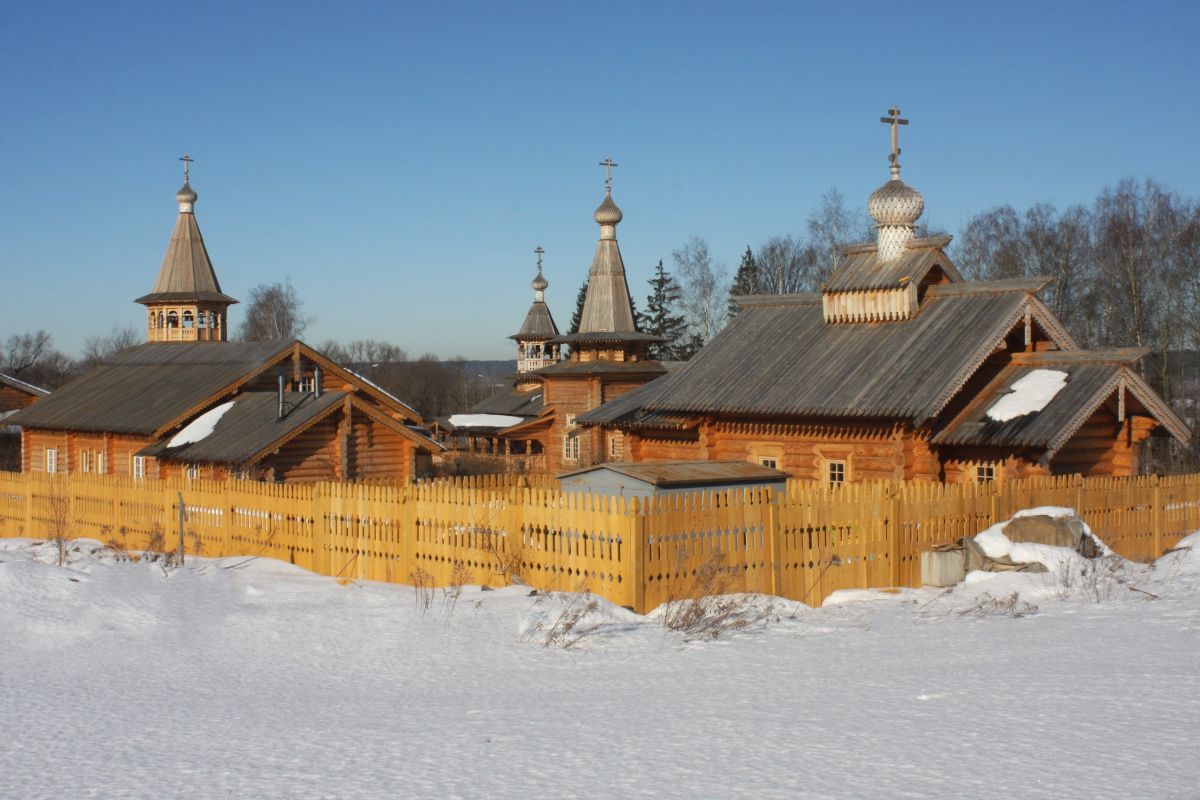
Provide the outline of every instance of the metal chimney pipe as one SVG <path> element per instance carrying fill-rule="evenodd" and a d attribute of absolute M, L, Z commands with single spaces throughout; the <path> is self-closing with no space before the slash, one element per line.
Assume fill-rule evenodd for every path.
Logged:
<path fill-rule="evenodd" d="M 284 417 L 285 408 L 284 393 L 284 382 L 285 380 L 282 371 L 278 376 L 278 414 L 277 419 L 282 420 Z"/>
<path fill-rule="evenodd" d="M 314 369 L 314 397 L 319 398 L 322 393 L 322 374 L 321 369 L 318 364 Z"/>

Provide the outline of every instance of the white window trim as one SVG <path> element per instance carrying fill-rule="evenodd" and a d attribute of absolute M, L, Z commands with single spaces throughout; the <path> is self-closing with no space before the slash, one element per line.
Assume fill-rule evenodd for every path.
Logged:
<path fill-rule="evenodd" d="M 186 472 L 188 480 L 198 480 L 200 477 L 200 465 L 196 463 L 189 463 L 186 468 Z"/>
<path fill-rule="evenodd" d="M 101 475 L 106 474 L 106 454 L 102 451 L 97 452 L 96 465 L 96 474 Z"/>
<path fill-rule="evenodd" d="M 849 474 L 848 461 L 845 459 L 827 459 L 826 462 L 825 474 L 826 482 L 832 485 L 841 485 L 848 481 Z M 840 480 L 834 480 L 835 466 L 840 467 Z"/>
<path fill-rule="evenodd" d="M 135 479 L 145 479 L 145 457 L 143 456 L 131 455 L 131 476 Z"/>
<path fill-rule="evenodd" d="M 58 453 L 57 448 L 46 448 L 45 453 L 45 469 L 47 474 L 56 474 L 58 471 L 57 467 L 58 463 L 57 457 Z"/>
<path fill-rule="evenodd" d="M 79 466 L 79 472 L 84 474 L 89 473 L 91 466 L 90 451 L 80 448 L 78 452 Z"/>

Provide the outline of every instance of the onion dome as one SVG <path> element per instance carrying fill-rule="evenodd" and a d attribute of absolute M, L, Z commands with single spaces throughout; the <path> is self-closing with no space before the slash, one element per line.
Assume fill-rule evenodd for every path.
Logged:
<path fill-rule="evenodd" d="M 194 204 L 198 196 L 186 180 L 183 185 L 178 191 L 176 195 L 177 201 L 181 204 Z"/>
<path fill-rule="evenodd" d="M 602 225 L 615 225 L 620 223 L 623 218 L 623 214 L 612 199 L 611 194 L 607 193 L 603 201 L 594 213 L 594 219 L 597 224 Z"/>
<path fill-rule="evenodd" d="M 548 282 L 544 277 L 541 269 L 539 265 L 538 273 L 531 283 L 531 288 L 538 292 L 544 291 L 548 286 Z"/>
<path fill-rule="evenodd" d="M 924 211 L 923 196 L 896 176 L 873 192 L 868 200 L 868 211 L 878 226 L 913 226 Z"/>

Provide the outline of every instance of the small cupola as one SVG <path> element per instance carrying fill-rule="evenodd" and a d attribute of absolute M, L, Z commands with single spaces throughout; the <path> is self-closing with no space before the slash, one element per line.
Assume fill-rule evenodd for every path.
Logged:
<path fill-rule="evenodd" d="M 876 241 L 843 248 L 843 260 L 821 289 L 824 320 L 829 323 L 885 322 L 910 319 L 917 313 L 923 289 L 930 284 L 959 281 L 961 277 L 944 253 L 949 237 L 915 239 L 916 224 L 924 209 L 924 200 L 920 193 L 900 179 L 898 128 L 909 121 L 900 117 L 900 108 L 893 106 L 880 121 L 891 126 L 890 179 L 872 193 L 868 201 L 868 210 L 877 231 Z"/>

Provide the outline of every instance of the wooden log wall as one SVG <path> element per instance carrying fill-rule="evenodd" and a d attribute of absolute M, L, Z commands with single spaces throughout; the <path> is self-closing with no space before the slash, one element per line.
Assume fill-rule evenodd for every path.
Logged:
<path fill-rule="evenodd" d="M 523 475 L 405 485 L 323 482 L 295 486 L 245 481 L 134 480 L 117 476 L 0 473 L 0 536 L 48 537 L 64 524 L 70 537 L 89 537 L 116 548 L 173 550 L 178 542 L 177 517 L 180 493 L 186 509 L 185 548 L 191 555 L 277 558 L 328 576 L 444 586 L 456 581 L 502 585 L 517 575 L 526 583 L 545 590 L 590 591 L 642 612 L 701 591 L 774 593 L 816 606 L 836 590 L 918 585 L 920 551 L 974 534 L 1019 509 L 1047 505 L 1074 507 L 1108 546 L 1130 559 L 1151 560 L 1200 527 L 1200 475 L 1126 478 L 1052 476 L 992 483 L 866 482 L 833 488 L 819 482 L 792 481 L 783 493 L 767 490 L 708 492 L 643 500 L 565 493 Z"/>

